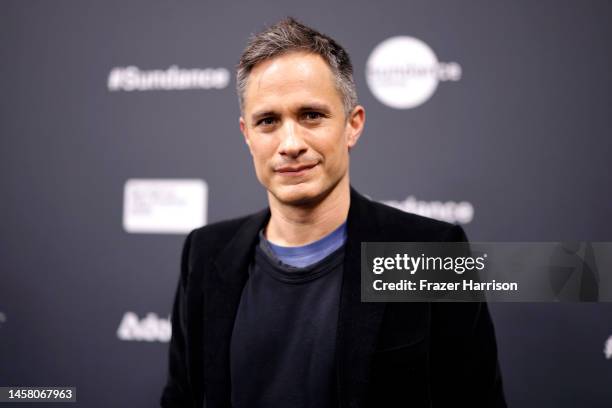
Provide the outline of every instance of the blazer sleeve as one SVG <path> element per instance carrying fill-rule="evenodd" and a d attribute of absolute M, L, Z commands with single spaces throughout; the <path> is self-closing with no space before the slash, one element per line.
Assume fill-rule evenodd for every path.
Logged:
<path fill-rule="evenodd" d="M 463 389 L 461 393 L 466 399 L 466 403 L 473 407 L 485 407 L 489 408 L 506 407 L 498 358 L 495 331 L 486 301 L 461 304 L 446 304 L 460 311 L 464 307 L 470 310 L 470 324 L 466 324 L 467 333 L 464 343 L 465 347 L 460 364 L 464 375 L 460 381 Z M 461 226 L 455 225 L 447 233 L 445 241 L 452 242 L 469 242 L 465 232 Z"/>
<path fill-rule="evenodd" d="M 188 371 L 189 364 L 187 350 L 187 291 L 189 280 L 189 256 L 193 230 L 187 237 L 183 246 L 181 258 L 181 270 L 179 280 L 175 294 L 171 318 L 172 330 L 168 358 L 168 368 L 167 381 L 162 393 L 161 400 L 161 408 L 194 407 L 195 401 L 192 387 L 189 380 Z"/>
<path fill-rule="evenodd" d="M 506 407 L 502 384 L 501 374 L 497 356 L 497 348 L 493 324 L 487 306 L 486 302 L 480 302 L 474 325 L 471 333 L 471 337 L 468 341 L 468 351 L 465 356 L 465 366 L 467 369 L 467 374 L 466 378 L 470 379 L 467 384 L 471 384 L 470 389 L 471 398 L 475 399 L 473 406 L 482 407 Z"/>

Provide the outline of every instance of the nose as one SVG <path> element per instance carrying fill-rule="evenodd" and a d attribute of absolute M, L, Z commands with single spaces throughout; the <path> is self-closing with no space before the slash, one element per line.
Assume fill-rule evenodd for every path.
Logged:
<path fill-rule="evenodd" d="M 291 120 L 286 120 L 280 132 L 279 131 L 281 139 L 279 147 L 279 153 L 284 156 L 288 156 L 292 158 L 296 158 L 303 154 L 307 151 L 308 147 L 307 145 L 300 135 L 299 125 L 295 122 Z"/>

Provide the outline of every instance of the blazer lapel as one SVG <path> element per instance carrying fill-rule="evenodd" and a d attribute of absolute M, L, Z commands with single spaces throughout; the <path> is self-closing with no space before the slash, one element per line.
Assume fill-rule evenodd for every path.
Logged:
<path fill-rule="evenodd" d="M 379 241 L 380 233 L 373 218 L 373 213 L 368 210 L 369 201 L 351 188 L 351 200 L 347 223 L 347 236 L 337 331 L 336 356 L 336 361 L 339 397 L 341 407 L 360 407 L 363 403 L 368 381 L 367 376 L 370 356 L 375 349 L 380 328 L 386 305 L 385 303 L 361 303 L 361 279 L 360 274 L 361 242 L 372 241 Z"/>
<path fill-rule="evenodd" d="M 371 210 L 369 201 L 351 188 L 351 202 L 347 222 L 347 238 L 338 319 L 336 345 L 336 362 L 339 400 L 341 407 L 359 407 L 363 405 L 368 382 L 369 358 L 375 350 L 386 303 L 361 303 L 360 270 L 361 242 L 385 241 Z M 229 350 L 234 321 L 244 286 L 248 277 L 248 266 L 252 258 L 259 230 L 267 223 L 270 213 L 268 208 L 248 218 L 216 259 L 207 265 L 211 272 L 206 274 L 203 281 L 204 301 L 203 317 L 204 379 L 206 407 L 230 407 L 231 390 Z"/>
<path fill-rule="evenodd" d="M 216 259 L 208 265 L 211 272 L 206 274 L 203 281 L 204 301 L 203 314 L 204 318 L 203 327 L 204 368 L 203 372 L 205 392 L 206 406 L 213 407 L 229 407 L 231 392 L 229 349 L 231 336 L 236 313 L 238 308 L 243 288 L 248 278 L 248 269 L 257 240 L 258 231 L 267 223 L 270 216 L 269 209 L 265 209 L 247 219 Z"/>

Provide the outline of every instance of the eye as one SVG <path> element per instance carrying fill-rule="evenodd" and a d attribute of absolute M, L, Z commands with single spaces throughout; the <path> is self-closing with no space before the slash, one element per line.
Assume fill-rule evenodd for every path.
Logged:
<path fill-rule="evenodd" d="M 256 122 L 256 126 L 270 126 L 274 124 L 276 120 L 276 118 L 272 117 L 264 117 Z"/>
<path fill-rule="evenodd" d="M 314 111 L 307 111 L 309 112 L 305 112 L 303 116 L 306 120 L 312 121 L 320 119 L 324 116 L 322 113 Z"/>

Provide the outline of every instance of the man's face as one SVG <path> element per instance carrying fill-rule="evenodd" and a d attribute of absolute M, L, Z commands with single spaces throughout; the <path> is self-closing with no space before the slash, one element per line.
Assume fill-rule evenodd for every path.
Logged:
<path fill-rule="evenodd" d="M 292 52 L 262 62 L 254 67 L 249 76 L 244 97 L 243 115 L 240 119 L 240 126 L 253 158 L 256 173 L 259 180 L 274 198 L 283 204 L 300 205 L 317 202 L 329 194 L 343 179 L 348 177 L 349 149 L 354 146 L 361 132 L 365 118 L 363 108 L 358 106 L 346 118 L 340 93 L 335 86 L 333 74 L 326 62 L 318 55 L 301 52 Z"/>

